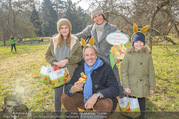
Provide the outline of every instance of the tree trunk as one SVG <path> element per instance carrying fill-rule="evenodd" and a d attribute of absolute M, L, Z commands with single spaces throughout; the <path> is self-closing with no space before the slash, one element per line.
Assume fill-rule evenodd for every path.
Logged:
<path fill-rule="evenodd" d="M 177 34 L 179 38 L 179 31 L 177 26 L 174 20 L 172 20 L 172 23 L 177 33 Z"/>
<path fill-rule="evenodd" d="M 158 36 L 162 36 L 163 39 L 169 41 L 167 42 L 171 42 L 174 46 L 175 45 L 177 44 L 170 38 L 165 36 L 156 29 L 152 28 L 154 29 L 150 29 L 153 31 L 157 31 L 156 32 Z M 152 35 L 150 35 L 151 40 L 152 39 Z"/>
<path fill-rule="evenodd" d="M 170 41 L 173 45 L 177 45 L 176 44 L 171 38 L 167 37 L 164 36 L 164 39 L 168 41 L 169 43 Z"/>
<path fill-rule="evenodd" d="M 156 14 L 160 11 L 161 8 L 169 4 L 169 2 L 171 1 L 167 0 L 163 2 L 158 5 L 152 16 L 151 23 L 151 29 L 153 29 L 153 26 Z M 149 39 L 149 46 L 152 52 L 152 42 L 153 30 L 150 32 L 152 32 L 151 35 L 152 35 Z"/>
<path fill-rule="evenodd" d="M 3 41 L 5 47 L 6 45 L 6 35 L 4 27 L 3 28 Z"/>
<path fill-rule="evenodd" d="M 5 35 L 3 32 L 3 40 L 4 46 L 6 46 L 6 42 Z"/>

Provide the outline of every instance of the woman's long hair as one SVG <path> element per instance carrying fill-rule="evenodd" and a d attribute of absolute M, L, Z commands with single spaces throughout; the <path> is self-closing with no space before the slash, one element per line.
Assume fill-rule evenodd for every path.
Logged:
<path fill-rule="evenodd" d="M 58 47 L 61 47 L 63 44 L 63 39 L 64 39 L 62 35 L 59 33 L 57 37 L 58 41 Z M 69 33 L 66 40 L 66 46 L 69 47 L 70 47 L 71 37 L 71 33 Z"/>
<path fill-rule="evenodd" d="M 108 23 L 108 20 L 105 15 L 102 14 L 104 21 L 105 19 Z"/>

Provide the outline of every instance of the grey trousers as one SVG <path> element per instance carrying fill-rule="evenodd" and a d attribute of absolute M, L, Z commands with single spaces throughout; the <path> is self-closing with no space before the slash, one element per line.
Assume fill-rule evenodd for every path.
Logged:
<path fill-rule="evenodd" d="M 54 98 L 55 112 L 60 112 L 61 110 L 61 97 L 63 93 L 63 86 L 59 86 L 61 87 L 54 88 L 55 94 Z"/>

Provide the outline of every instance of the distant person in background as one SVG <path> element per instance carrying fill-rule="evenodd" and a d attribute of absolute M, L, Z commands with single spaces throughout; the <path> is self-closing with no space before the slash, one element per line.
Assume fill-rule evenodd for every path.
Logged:
<path fill-rule="evenodd" d="M 20 41 L 22 44 L 23 39 L 21 36 Z"/>
<path fill-rule="evenodd" d="M 110 52 L 112 45 L 111 45 L 106 41 L 106 37 L 109 33 L 114 32 L 117 30 L 116 26 L 113 25 L 108 23 L 108 21 L 103 12 L 99 7 L 98 7 L 91 11 L 91 19 L 93 20 L 94 24 L 92 24 L 86 27 L 82 32 L 75 34 L 79 39 L 83 38 L 84 39 L 91 38 L 93 36 L 95 40 L 94 46 L 99 50 L 99 54 L 102 59 L 107 63 L 110 64 L 110 56 L 109 58 Z M 115 75 L 120 89 L 119 94 L 120 98 L 123 97 L 123 92 L 120 81 L 119 72 L 118 67 L 115 65 L 113 69 Z M 120 60 L 114 58 L 115 64 L 119 63 Z"/>
<path fill-rule="evenodd" d="M 72 77 L 76 67 L 78 66 L 78 64 L 82 59 L 82 48 L 80 43 L 77 37 L 71 34 L 72 27 L 70 21 L 64 18 L 61 18 L 57 23 L 57 27 L 58 35 L 56 36 L 51 40 L 46 52 L 45 57 L 48 63 L 51 64 L 52 67 L 57 66 L 61 68 L 67 67 L 70 75 Z M 55 112 L 56 112 L 60 113 L 61 109 L 61 96 L 63 93 L 63 86 L 58 87 L 54 88 L 55 94 L 55 105 Z"/>
<path fill-rule="evenodd" d="M 13 46 L 16 53 L 16 40 L 13 35 L 11 35 L 10 39 L 11 49 L 11 53 L 13 50 Z"/>

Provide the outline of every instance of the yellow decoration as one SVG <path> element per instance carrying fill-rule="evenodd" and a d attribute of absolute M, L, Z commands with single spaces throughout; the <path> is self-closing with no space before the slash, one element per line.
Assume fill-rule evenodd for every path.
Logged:
<path fill-rule="evenodd" d="M 134 34 L 138 33 L 139 32 L 143 33 L 145 37 L 145 41 L 146 40 L 146 36 L 144 32 L 146 32 L 148 30 L 149 26 L 149 25 L 144 26 L 140 31 L 138 31 L 138 27 L 134 22 L 133 26 L 133 30 L 134 32 L 132 36 L 131 35 L 131 40 L 133 38 Z"/>
<path fill-rule="evenodd" d="M 133 29 L 134 33 L 141 32 L 143 33 L 147 31 L 149 27 L 149 25 L 145 26 L 140 30 L 142 31 L 138 31 L 138 27 L 134 22 L 133 27 Z"/>
<path fill-rule="evenodd" d="M 67 69 L 64 69 L 64 75 L 66 80 L 69 80 L 71 78 L 67 71 Z"/>
<path fill-rule="evenodd" d="M 130 103 L 128 102 L 127 101 L 126 109 L 127 111 L 131 111 L 130 107 Z"/>
<path fill-rule="evenodd" d="M 81 40 L 81 44 L 82 46 L 86 46 L 86 43 L 84 39 L 82 37 Z"/>
<path fill-rule="evenodd" d="M 133 27 L 134 34 L 135 33 L 139 32 L 138 31 L 138 27 L 134 22 Z"/>
<path fill-rule="evenodd" d="M 115 51 L 113 52 L 117 52 L 117 49 L 116 48 L 112 49 Z"/>
<path fill-rule="evenodd" d="M 145 26 L 141 29 L 141 31 L 142 33 L 146 32 L 148 30 L 149 26 L 149 25 Z"/>
<path fill-rule="evenodd" d="M 82 73 L 80 73 L 81 76 L 78 81 L 83 81 L 83 83 L 86 83 L 87 77 L 84 73 L 83 71 Z"/>
<path fill-rule="evenodd" d="M 89 39 L 89 44 L 93 46 L 94 45 L 94 41 L 95 41 L 94 37 L 91 37 L 90 41 Z"/>
<path fill-rule="evenodd" d="M 111 57 L 114 58 L 119 59 L 123 59 L 125 55 L 126 51 L 126 48 L 125 48 L 123 43 L 119 44 L 118 46 L 114 45 L 111 49 L 110 52 L 112 53 Z"/>
<path fill-rule="evenodd" d="M 74 90 L 74 85 L 73 87 L 73 91 L 76 92 L 75 88 Z"/>
<path fill-rule="evenodd" d="M 95 41 L 94 37 L 91 37 L 89 41 L 89 45 L 92 45 L 93 46 Z M 82 37 L 81 39 L 81 45 L 85 47 L 87 45 L 84 39 Z"/>

